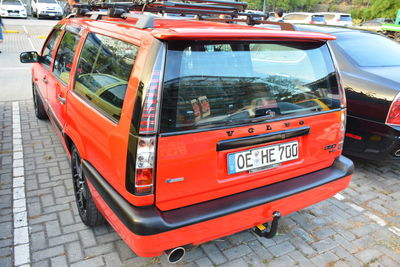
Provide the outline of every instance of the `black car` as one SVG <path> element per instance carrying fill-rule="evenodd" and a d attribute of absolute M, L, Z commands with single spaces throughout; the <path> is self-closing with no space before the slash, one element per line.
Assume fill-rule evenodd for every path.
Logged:
<path fill-rule="evenodd" d="M 344 154 L 375 160 L 383 160 L 400 159 L 400 44 L 390 39 L 375 33 L 359 30 L 336 27 L 324 27 L 301 25 L 297 25 L 296 29 L 301 31 L 320 32 L 336 35 L 337 40 L 329 42 L 338 64 L 346 93 L 347 103 L 347 123 Z"/>

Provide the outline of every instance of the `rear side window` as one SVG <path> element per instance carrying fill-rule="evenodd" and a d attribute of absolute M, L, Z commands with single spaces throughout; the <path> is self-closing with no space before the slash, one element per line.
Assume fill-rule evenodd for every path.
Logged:
<path fill-rule="evenodd" d="M 130 43 L 95 33 L 90 33 L 85 41 L 84 45 L 81 52 L 76 71 L 74 91 L 106 115 L 114 120 L 119 120 L 128 82 L 137 53 L 138 47 Z"/>
<path fill-rule="evenodd" d="M 76 48 L 79 42 L 80 36 L 76 35 L 66 31 L 60 43 L 55 59 L 54 67 L 53 72 L 55 76 L 65 83 L 68 83 L 69 78 L 73 60 Z"/>
<path fill-rule="evenodd" d="M 171 42 L 168 47 L 162 107 L 161 132 L 169 132 L 219 126 L 223 126 L 279 119 L 294 116 L 302 116 L 338 108 L 340 104 L 338 90 L 338 86 L 334 67 L 326 44 L 308 43 L 196 43 Z"/>
<path fill-rule="evenodd" d="M 45 67 L 49 69 L 51 62 L 53 54 L 58 38 L 60 35 L 61 31 L 60 30 L 56 30 L 54 31 L 53 31 L 48 40 L 44 48 L 42 53 L 41 64 L 45 66 Z"/>
<path fill-rule="evenodd" d="M 325 20 L 324 16 L 322 15 L 313 15 L 311 18 L 312 21 L 319 22 L 324 22 Z"/>
<path fill-rule="evenodd" d="M 340 21 L 352 21 L 352 17 L 349 15 L 341 15 L 340 17 Z"/>

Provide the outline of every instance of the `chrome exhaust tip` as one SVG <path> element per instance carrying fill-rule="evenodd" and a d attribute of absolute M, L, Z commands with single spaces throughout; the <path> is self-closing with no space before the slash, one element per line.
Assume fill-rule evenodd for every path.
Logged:
<path fill-rule="evenodd" d="M 173 249 L 165 251 L 165 253 L 169 263 L 173 264 L 177 263 L 181 261 L 185 255 L 186 252 L 184 248 L 182 247 L 178 247 Z"/>
<path fill-rule="evenodd" d="M 400 149 L 399 149 L 395 151 L 394 154 L 396 157 L 400 157 Z"/>

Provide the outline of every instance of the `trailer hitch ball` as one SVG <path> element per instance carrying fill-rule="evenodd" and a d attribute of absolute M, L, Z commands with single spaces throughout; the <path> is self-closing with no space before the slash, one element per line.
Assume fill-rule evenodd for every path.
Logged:
<path fill-rule="evenodd" d="M 278 227 L 278 222 L 281 217 L 281 215 L 279 211 L 274 211 L 272 215 L 273 216 L 273 220 L 272 220 L 270 229 L 268 229 L 268 223 L 262 224 L 257 225 L 254 231 L 258 236 L 268 238 L 272 238 L 276 235 Z"/>

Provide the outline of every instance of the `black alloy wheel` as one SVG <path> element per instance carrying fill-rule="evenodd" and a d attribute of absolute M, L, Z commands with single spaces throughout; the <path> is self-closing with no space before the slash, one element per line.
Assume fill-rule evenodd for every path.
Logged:
<path fill-rule="evenodd" d="M 71 151 L 71 167 L 75 197 L 79 214 L 81 219 L 83 223 L 89 226 L 94 226 L 104 224 L 105 220 L 101 213 L 98 210 L 93 200 L 86 181 L 83 170 L 82 161 L 78 152 L 75 146 L 73 144 Z"/>

